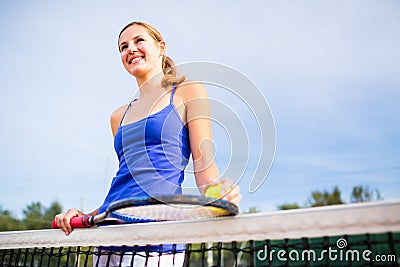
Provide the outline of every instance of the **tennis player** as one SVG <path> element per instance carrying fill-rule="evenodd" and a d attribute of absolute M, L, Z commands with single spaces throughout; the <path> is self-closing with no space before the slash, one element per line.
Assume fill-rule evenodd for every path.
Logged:
<path fill-rule="evenodd" d="M 95 215 L 105 211 L 110 203 L 128 197 L 135 197 L 183 194 L 181 185 L 184 179 L 184 171 L 192 154 L 194 174 L 198 188 L 203 196 L 208 186 L 223 183 L 220 193 L 223 198 L 238 205 L 241 199 L 239 188 L 229 179 L 220 179 L 213 153 L 209 103 L 205 87 L 199 82 L 187 81 L 184 76 L 179 76 L 172 60 L 166 54 L 166 43 L 157 29 L 150 25 L 142 22 L 132 22 L 123 28 L 118 39 L 118 46 L 122 63 L 127 72 L 136 78 L 140 94 L 138 98 L 114 111 L 111 116 L 111 127 L 114 138 L 114 146 L 119 159 L 119 168 L 112 181 L 110 189 L 103 204 L 99 208 L 87 215 Z M 68 236 L 71 232 L 70 219 L 75 216 L 82 216 L 83 213 L 74 208 L 55 217 L 57 224 Z M 172 266 L 166 254 L 165 260 L 161 256 L 161 266 Z M 180 261 L 175 255 L 175 266 L 183 266 L 183 253 Z"/>

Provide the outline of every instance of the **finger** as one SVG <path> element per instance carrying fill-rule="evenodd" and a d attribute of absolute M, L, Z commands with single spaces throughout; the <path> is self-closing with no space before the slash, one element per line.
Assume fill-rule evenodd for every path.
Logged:
<path fill-rule="evenodd" d="M 66 229 L 64 225 L 63 218 L 64 215 L 61 215 L 56 218 L 56 223 L 59 228 L 60 228 L 67 236 L 68 232 L 66 232 Z"/>
<path fill-rule="evenodd" d="M 240 192 L 240 188 L 237 186 L 232 186 L 231 188 L 230 186 L 229 192 L 224 196 L 224 200 L 231 201 L 231 202 L 239 196 L 241 197 Z"/>
<path fill-rule="evenodd" d="M 63 231 L 67 234 L 65 235 L 69 235 L 72 231 L 73 230 L 70 224 L 71 217 L 67 216 L 66 215 L 63 219 L 64 228 L 66 229 Z"/>
<path fill-rule="evenodd" d="M 226 190 L 226 196 L 227 194 L 228 198 L 232 198 L 235 195 L 240 194 L 240 188 L 238 186 L 231 184 Z"/>
<path fill-rule="evenodd" d="M 220 181 L 223 185 L 220 191 L 221 196 L 223 196 L 227 194 L 232 190 L 233 184 L 231 180 L 232 179 L 225 178 L 224 179 L 220 179 L 222 180 Z"/>
<path fill-rule="evenodd" d="M 69 234 L 69 233 L 66 227 L 65 220 L 65 216 L 64 214 L 60 216 L 59 217 L 57 221 L 57 224 L 62 231 L 67 235 Z"/>
<path fill-rule="evenodd" d="M 237 195 L 230 200 L 230 202 L 234 203 L 236 206 L 239 206 L 240 201 L 242 200 L 242 196 L 240 195 L 241 194 Z"/>
<path fill-rule="evenodd" d="M 60 214 L 58 214 L 56 215 L 54 220 L 55 220 L 57 227 L 61 229 L 61 222 L 60 221 L 63 215 L 62 213 Z"/>
<path fill-rule="evenodd" d="M 73 230 L 73 229 L 70 223 L 71 219 L 72 218 L 78 216 L 79 216 L 80 212 L 78 210 L 74 209 L 69 209 L 71 210 L 68 210 L 64 218 L 64 223 L 67 233 L 68 231 L 68 236 Z"/>
<path fill-rule="evenodd" d="M 236 186 L 235 186 L 231 188 L 230 192 L 226 195 L 226 199 L 229 201 L 231 201 L 239 196 L 241 197 L 240 190 L 240 188 Z"/>
<path fill-rule="evenodd" d="M 70 221 L 72 217 L 78 216 L 79 213 L 78 210 L 74 209 L 69 209 L 64 215 L 63 213 L 61 217 L 60 215 L 60 227 L 64 232 L 67 235 L 69 235 L 73 230 L 71 226 Z"/>

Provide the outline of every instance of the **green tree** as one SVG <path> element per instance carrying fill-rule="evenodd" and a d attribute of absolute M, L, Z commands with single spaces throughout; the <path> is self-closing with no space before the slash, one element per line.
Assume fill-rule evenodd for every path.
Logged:
<path fill-rule="evenodd" d="M 286 203 L 279 205 L 277 208 L 280 210 L 287 210 L 294 209 L 298 209 L 301 207 L 296 203 Z"/>
<path fill-rule="evenodd" d="M 370 190 L 368 186 L 357 185 L 359 186 L 353 186 L 352 193 L 350 199 L 351 202 L 354 203 L 365 202 L 377 200 L 382 200 L 380 193 L 378 189 L 372 190 Z"/>
<path fill-rule="evenodd" d="M 25 209 L 23 210 L 24 218 L 23 220 L 24 228 L 30 230 L 43 229 L 43 207 L 41 203 L 39 202 L 31 202 L 33 203 L 27 205 Z"/>
<path fill-rule="evenodd" d="M 311 198 L 309 201 L 309 206 L 313 207 L 331 205 L 343 204 L 345 203 L 341 198 L 341 193 L 338 187 L 336 185 L 331 193 L 326 190 L 322 191 L 324 192 L 318 191 L 313 191 L 311 194 Z"/>
<path fill-rule="evenodd" d="M 326 190 L 322 191 L 315 191 L 311 192 L 311 196 L 308 201 L 305 207 L 313 207 L 330 205 L 345 204 L 341 197 L 341 192 L 336 185 L 331 192 Z M 370 190 L 368 186 L 359 185 L 352 188 L 352 192 L 350 198 L 350 203 L 365 202 L 377 200 L 382 200 L 381 194 L 378 189 Z M 284 210 L 301 208 L 303 208 L 296 203 L 290 203 L 286 202 L 276 207 L 280 210 Z"/>
<path fill-rule="evenodd" d="M 47 229 L 51 227 L 51 222 L 54 218 L 56 214 L 59 214 L 62 210 L 61 205 L 57 202 L 52 203 L 49 208 L 45 208 L 40 202 L 33 202 L 27 205 L 23 211 L 24 217 L 23 222 L 24 228 L 30 230 L 43 229 Z"/>
<path fill-rule="evenodd" d="M 8 209 L 4 210 L 0 205 L 0 231 L 8 231 L 21 230 L 22 228 L 21 222 L 16 218 L 13 215 Z"/>
<path fill-rule="evenodd" d="M 46 222 L 47 223 L 51 222 L 58 213 L 59 215 L 62 211 L 62 206 L 56 201 L 52 203 L 51 203 L 50 207 L 45 210 L 43 216 L 43 218 Z"/>
<path fill-rule="evenodd" d="M 251 208 L 250 206 L 246 212 L 243 212 L 246 214 L 257 213 L 261 211 L 255 206 L 251 206 Z"/>

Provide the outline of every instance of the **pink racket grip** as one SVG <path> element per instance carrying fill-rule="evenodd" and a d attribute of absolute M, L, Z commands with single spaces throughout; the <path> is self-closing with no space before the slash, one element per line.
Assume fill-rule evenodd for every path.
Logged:
<path fill-rule="evenodd" d="M 70 224 L 73 229 L 76 228 L 88 228 L 93 226 L 89 221 L 91 217 L 92 216 L 84 216 L 80 217 L 75 217 L 71 218 L 70 223 Z M 58 225 L 57 225 L 55 220 L 53 220 L 52 223 L 52 228 L 55 229 L 59 229 Z"/>

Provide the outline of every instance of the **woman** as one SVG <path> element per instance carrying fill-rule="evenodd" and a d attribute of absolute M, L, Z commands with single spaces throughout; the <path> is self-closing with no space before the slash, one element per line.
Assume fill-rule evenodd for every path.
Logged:
<path fill-rule="evenodd" d="M 208 186 L 223 183 L 220 193 L 224 199 L 237 204 L 242 200 L 238 188 L 228 179 L 219 180 L 218 170 L 214 161 L 208 100 L 205 88 L 201 83 L 185 81 L 185 77 L 179 77 L 172 60 L 166 56 L 166 44 L 160 34 L 154 27 L 142 22 L 132 22 L 123 28 L 118 39 L 118 45 L 123 65 L 128 72 L 135 77 L 140 91 L 140 97 L 128 104 L 114 111 L 111 117 L 111 126 L 114 137 L 115 149 L 119 159 L 119 169 L 112 181 L 110 190 L 102 206 L 88 215 L 94 215 L 105 211 L 109 204 L 122 198 L 166 194 L 182 194 L 181 184 L 190 153 L 192 153 L 194 172 L 197 186 L 203 196 Z M 84 215 L 76 209 L 70 209 L 66 213 L 55 216 L 57 224 L 68 236 L 72 230 L 69 222 L 72 217 Z"/>

